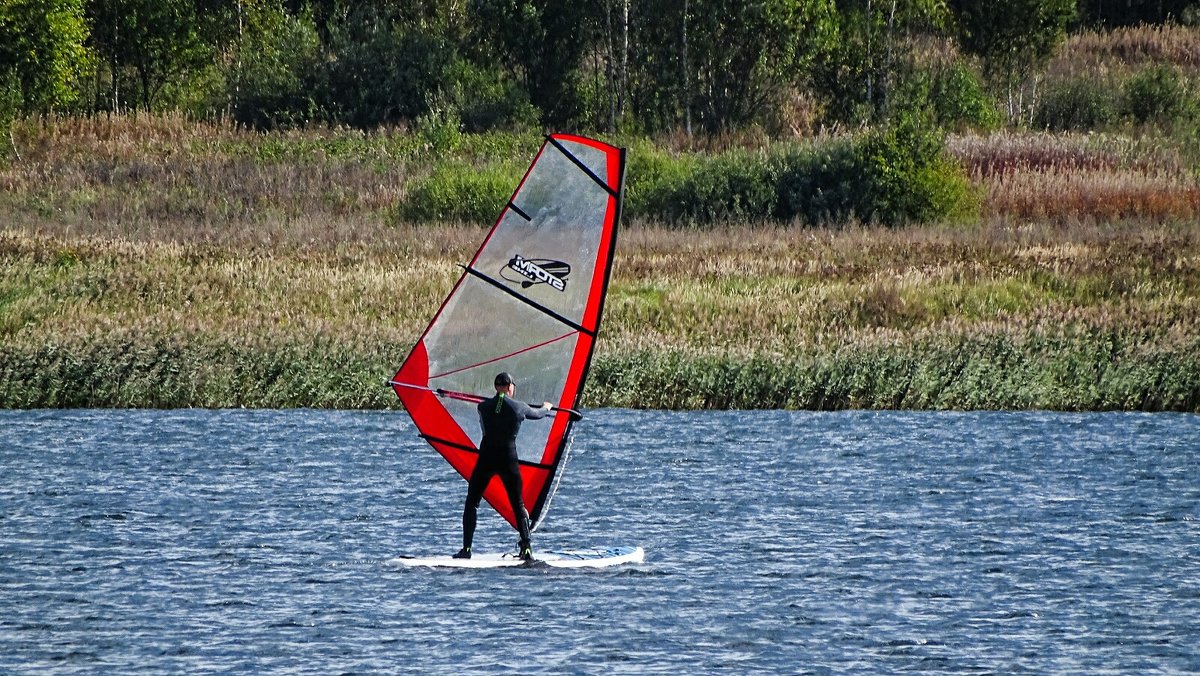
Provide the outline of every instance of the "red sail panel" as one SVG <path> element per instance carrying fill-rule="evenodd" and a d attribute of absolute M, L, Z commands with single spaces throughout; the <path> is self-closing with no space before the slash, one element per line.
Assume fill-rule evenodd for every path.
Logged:
<path fill-rule="evenodd" d="M 466 479 L 473 471 L 482 434 L 475 406 L 480 397 L 493 396 L 492 378 L 502 370 L 511 373 L 518 383 L 517 398 L 535 405 L 546 400 L 561 408 L 577 408 L 593 351 L 609 279 L 622 198 L 625 159 L 624 150 L 579 135 L 549 135 L 507 205 L 438 312 L 393 379 L 393 387 L 421 434 Z M 534 525 L 540 521 L 574 424 L 566 412 L 557 412 L 552 420 L 526 421 L 518 439 L 524 502 Z M 516 523 L 499 478 L 495 478 L 483 496 L 514 528 Z M 437 391 L 473 394 L 477 396 L 438 396 Z"/>

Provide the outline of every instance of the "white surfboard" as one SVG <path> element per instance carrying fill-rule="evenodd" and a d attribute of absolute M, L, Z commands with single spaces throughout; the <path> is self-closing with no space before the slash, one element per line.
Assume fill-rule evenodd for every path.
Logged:
<path fill-rule="evenodd" d="M 533 562 L 529 563 L 522 560 L 513 553 L 476 553 L 469 559 L 457 559 L 447 555 L 423 557 L 402 556 L 389 560 L 387 564 L 405 567 L 493 568 L 500 567 L 537 566 L 542 565 L 565 568 L 600 568 L 632 563 L 641 563 L 644 559 L 644 550 L 640 547 L 612 547 L 574 550 L 535 552 Z"/>

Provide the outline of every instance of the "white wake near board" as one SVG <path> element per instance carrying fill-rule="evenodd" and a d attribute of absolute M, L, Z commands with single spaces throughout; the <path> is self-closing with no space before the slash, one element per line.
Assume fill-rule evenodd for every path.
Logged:
<path fill-rule="evenodd" d="M 420 557 L 402 556 L 389 560 L 387 564 L 404 567 L 488 568 L 525 566 L 530 567 L 547 566 L 561 568 L 602 568 L 644 562 L 644 551 L 642 547 L 621 547 L 535 552 L 533 562 L 522 561 L 515 553 L 476 553 L 469 559 L 457 559 L 449 555 Z"/>

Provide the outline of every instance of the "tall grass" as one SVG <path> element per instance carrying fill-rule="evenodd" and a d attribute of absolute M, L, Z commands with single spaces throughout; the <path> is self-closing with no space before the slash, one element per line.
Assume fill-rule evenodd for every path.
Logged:
<path fill-rule="evenodd" d="M 669 227 L 632 226 L 623 236 L 587 405 L 647 405 L 677 407 L 1123 408 L 1193 410 L 1197 407 L 1196 357 L 1200 343 L 1200 231 L 1195 226 L 1019 225 L 996 221 L 968 231 L 939 227 L 826 231 L 750 226 L 719 228 L 682 237 Z M 425 238 L 430 229 L 412 228 L 394 233 L 395 254 L 348 248 L 292 254 L 253 253 L 203 244 L 143 243 L 95 238 L 72 240 L 7 232 L 0 236 L 0 357 L 0 406 L 395 406 L 382 382 L 391 375 L 458 274 L 454 264 L 469 255 L 481 231 L 462 227 L 440 244 Z"/>
<path fill-rule="evenodd" d="M 950 152 L 962 163 L 971 179 L 985 190 L 984 211 L 990 215 L 1026 219 L 1047 219 L 1056 222 L 1084 219 L 1103 221 L 1137 218 L 1160 220 L 1193 219 L 1200 215 L 1200 175 L 1177 146 L 1152 138 L 1135 138 L 1116 135 L 999 132 L 985 137 L 965 136 L 950 140 Z"/>
<path fill-rule="evenodd" d="M 1169 64 L 1177 67 L 1192 76 L 1200 75 L 1200 28 L 1174 25 L 1143 25 L 1132 27 L 1122 27 L 1109 30 L 1088 30 L 1070 36 L 1047 67 L 1048 76 L 1055 79 L 1085 76 L 1116 76 L 1125 75 L 1153 64 Z"/>

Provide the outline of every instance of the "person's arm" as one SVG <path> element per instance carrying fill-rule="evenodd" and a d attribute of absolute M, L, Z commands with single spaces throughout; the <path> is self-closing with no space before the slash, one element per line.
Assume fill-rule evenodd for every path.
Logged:
<path fill-rule="evenodd" d="M 545 417 L 551 413 L 551 406 L 550 402 L 544 402 L 540 407 L 534 408 L 526 404 L 522 403 L 523 409 L 521 412 L 525 419 L 540 419 Z"/>

